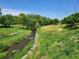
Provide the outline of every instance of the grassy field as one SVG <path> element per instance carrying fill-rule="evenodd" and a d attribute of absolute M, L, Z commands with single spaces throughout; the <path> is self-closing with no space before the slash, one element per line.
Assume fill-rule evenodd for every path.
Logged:
<path fill-rule="evenodd" d="M 27 36 L 30 35 L 31 31 L 24 29 L 12 28 L 0 28 L 0 44 L 4 45 L 8 45 L 9 46 L 14 43 L 17 43 L 21 40 L 23 40 L 21 39 Z"/>
<path fill-rule="evenodd" d="M 11 45 L 19 43 L 22 39 L 23 41 L 23 38 L 29 36 L 31 33 L 31 31 L 26 29 L 12 28 L 0 28 L 0 57 L 4 56 L 6 53 L 7 52 L 2 52 L 6 50 L 5 49 L 11 46 Z"/>
<path fill-rule="evenodd" d="M 32 51 L 34 52 L 30 53 L 26 59 L 79 59 L 79 29 L 70 30 L 66 29 L 62 29 L 62 26 L 58 25 L 54 26 L 52 25 L 48 25 L 50 26 L 44 26 L 38 29 L 38 31 L 37 31 L 39 36 L 37 42 L 36 40 L 36 45 L 37 47 Z"/>

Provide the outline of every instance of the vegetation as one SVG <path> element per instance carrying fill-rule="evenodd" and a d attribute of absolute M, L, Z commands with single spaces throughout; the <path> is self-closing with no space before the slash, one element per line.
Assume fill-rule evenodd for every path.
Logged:
<path fill-rule="evenodd" d="M 11 59 L 21 59 L 22 56 L 26 54 L 27 54 L 30 49 L 30 47 L 31 49 L 34 43 L 33 39 L 32 41 L 30 41 L 28 45 L 23 49 L 21 50 L 23 51 L 16 51 L 16 53 L 14 53 L 14 58 Z"/>
<path fill-rule="evenodd" d="M 76 13 L 71 15 L 67 17 L 66 17 L 61 21 L 62 23 L 63 25 L 63 23 L 67 25 L 66 26 L 73 29 L 73 28 L 77 28 L 77 26 L 79 22 L 79 13 Z"/>
<path fill-rule="evenodd" d="M 0 45 L 8 45 L 9 46 L 14 43 L 17 43 L 22 40 L 22 38 L 26 37 L 26 36 L 30 35 L 31 31 L 29 30 L 24 29 L 12 28 L 0 28 Z"/>
<path fill-rule="evenodd" d="M 41 24 L 41 26 L 53 24 L 58 24 L 59 23 L 58 19 L 52 19 L 38 15 L 32 14 L 27 14 L 27 15 L 23 13 L 21 13 L 21 14 L 17 16 L 13 16 L 10 14 L 0 16 L 0 25 L 4 27 L 10 27 L 14 25 L 18 25 L 23 28 L 31 29 L 32 30 L 40 26 Z"/>
<path fill-rule="evenodd" d="M 45 26 L 38 29 L 38 35 L 39 35 L 36 45 L 37 47 L 32 51 L 34 52 L 30 53 L 26 59 L 79 59 L 79 47 L 77 46 L 79 46 L 78 42 L 79 42 L 78 38 L 79 38 L 78 34 L 79 35 L 78 31 L 79 33 L 79 29 L 71 30 L 66 29 L 62 29 L 62 26 L 60 25 L 53 26 L 51 25 L 49 26 Z"/>
<path fill-rule="evenodd" d="M 31 34 L 31 31 L 26 29 L 22 29 L 14 28 L 0 28 L 0 53 L 1 53 L 11 46 L 16 44 L 20 42 L 22 39 L 23 41 L 23 38 Z"/>
<path fill-rule="evenodd" d="M 14 20 L 12 15 L 11 14 L 7 14 L 7 15 L 4 16 L 4 15 L 0 17 L 0 24 L 5 27 L 10 27 L 10 25 L 12 25 Z"/>
<path fill-rule="evenodd" d="M 79 59 L 78 54 L 79 56 L 79 39 L 78 41 L 79 37 L 79 32 L 78 34 L 79 30 L 78 28 L 79 26 L 79 13 L 76 13 L 64 18 L 64 19 L 60 21 L 57 19 L 53 19 L 43 16 L 32 14 L 27 14 L 27 15 L 23 13 L 20 14 L 16 16 L 10 15 L 12 14 L 2 15 L 1 8 L 0 11 L 0 58 L 5 56 L 8 52 L 5 52 L 7 49 L 13 45 L 17 44 L 18 43 L 22 40 L 23 40 L 23 38 L 31 34 L 31 31 L 36 31 L 36 29 L 39 36 L 37 39 L 38 39 L 35 44 L 36 44 L 36 46 L 32 53 L 29 55 L 28 53 L 27 59 Z M 11 52 L 14 54 L 14 58 L 12 59 L 20 59 L 21 57 L 22 56 L 26 54 L 27 54 L 27 53 L 33 45 L 34 41 L 31 41 L 22 51 L 18 51 L 14 50 Z M 69 30 L 69 29 L 73 29 L 74 30 Z M 46 26 L 47 25 L 49 26 Z"/>

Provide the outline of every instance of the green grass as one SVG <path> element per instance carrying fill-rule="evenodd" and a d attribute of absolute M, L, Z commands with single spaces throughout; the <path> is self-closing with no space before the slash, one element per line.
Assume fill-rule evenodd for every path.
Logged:
<path fill-rule="evenodd" d="M 37 39 L 38 39 L 36 42 L 36 46 L 37 46 L 33 51 L 31 54 L 30 53 L 26 59 L 79 59 L 79 29 L 70 30 L 66 29 L 61 29 L 64 28 L 60 25 L 53 26 L 49 25 L 51 26 L 44 26 L 40 28 L 37 30 L 38 34 L 39 35 Z M 0 48 L 1 48 L 5 49 L 3 48 L 9 46 L 13 43 L 16 42 L 16 43 L 20 41 L 21 39 L 22 38 L 29 35 L 30 31 L 29 31 L 25 29 L 12 28 L 8 29 L 10 28 L 0 28 Z M 16 56 L 12 59 L 20 59 L 23 54 L 27 54 L 27 53 L 33 45 L 34 42 L 32 40 L 22 51 L 18 52 L 17 51 L 14 55 Z M 0 53 L 0 57 L 5 56 L 5 53 Z M 14 33 L 17 32 L 16 34 L 12 35 L 9 34 Z"/>
<path fill-rule="evenodd" d="M 39 37 L 38 38 L 37 45 L 36 43 L 37 47 L 35 49 L 26 59 L 79 59 L 79 29 L 70 30 L 66 29 L 63 29 L 59 26 L 46 26 L 44 27 L 43 27 L 39 29 L 38 30 Z"/>
<path fill-rule="evenodd" d="M 5 56 L 6 56 L 7 52 L 3 52 L 1 53 L 0 54 L 0 58 L 1 58 Z"/>
<path fill-rule="evenodd" d="M 15 54 L 14 52 L 14 58 L 11 59 L 21 59 L 22 56 L 27 54 L 28 52 L 32 47 L 34 43 L 34 40 L 33 40 L 29 42 L 27 46 L 26 45 L 24 49 L 21 50 L 23 51 L 18 52 L 18 50 Z"/>
<path fill-rule="evenodd" d="M 29 36 L 31 33 L 31 31 L 26 29 L 12 28 L 0 28 L 0 57 L 4 56 L 5 54 L 6 53 L 1 51 L 6 51 L 4 50 L 14 44 L 18 43 L 22 40 L 24 39 L 22 38 Z"/>
<path fill-rule="evenodd" d="M 16 42 L 17 43 L 23 39 L 25 37 L 29 35 L 30 35 L 31 31 L 24 29 L 12 28 L 0 28 L 0 44 L 4 45 L 8 45 L 9 46 L 14 43 Z"/>

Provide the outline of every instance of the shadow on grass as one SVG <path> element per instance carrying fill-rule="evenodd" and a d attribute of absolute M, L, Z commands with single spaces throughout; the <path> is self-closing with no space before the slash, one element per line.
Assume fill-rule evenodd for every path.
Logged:
<path fill-rule="evenodd" d="M 79 29 L 79 27 L 75 26 L 77 27 L 68 26 L 66 26 L 62 29 L 65 29 L 72 30 Z"/>
<path fill-rule="evenodd" d="M 0 28 L 13 28 L 13 26 L 8 27 L 0 26 Z"/>

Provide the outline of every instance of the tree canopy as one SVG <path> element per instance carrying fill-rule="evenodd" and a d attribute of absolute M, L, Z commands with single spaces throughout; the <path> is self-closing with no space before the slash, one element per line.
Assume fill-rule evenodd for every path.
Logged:
<path fill-rule="evenodd" d="M 62 21 L 61 19 L 62 24 L 67 24 L 67 27 L 76 28 L 78 23 L 79 23 L 79 13 L 76 13 L 71 15 L 67 17 L 65 17 Z"/>

